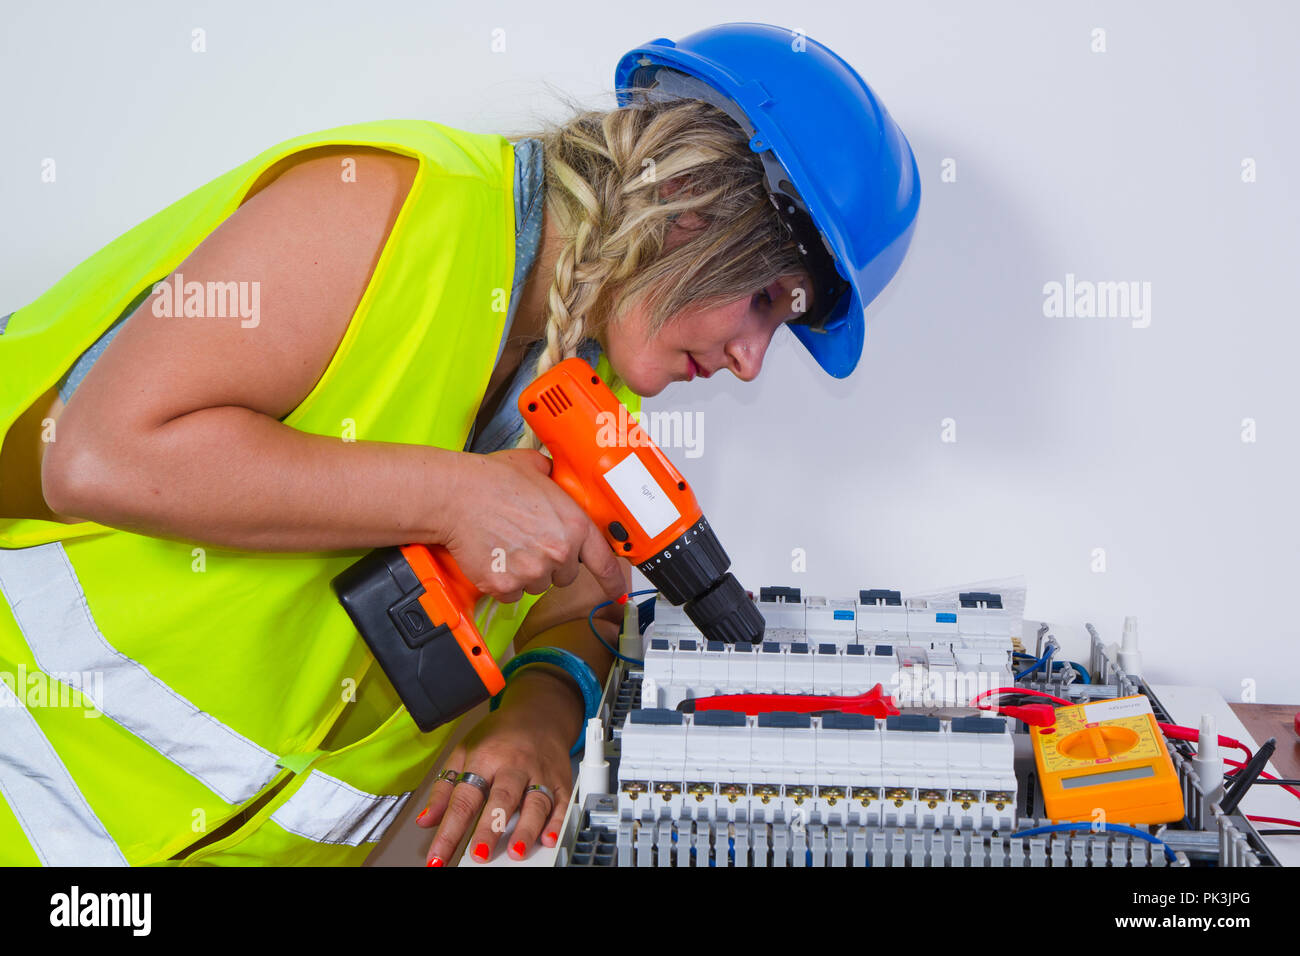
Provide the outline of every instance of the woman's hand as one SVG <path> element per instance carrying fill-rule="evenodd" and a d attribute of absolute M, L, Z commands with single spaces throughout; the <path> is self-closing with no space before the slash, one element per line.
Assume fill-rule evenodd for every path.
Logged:
<path fill-rule="evenodd" d="M 532 449 L 509 449 L 486 455 L 466 454 L 455 476 L 454 510 L 443 518 L 449 524 L 442 541 L 466 577 L 481 591 L 508 605 L 522 599 L 523 593 L 540 594 L 552 586 L 566 588 L 578 577 L 579 561 L 594 575 L 609 599 L 625 594 L 625 577 L 618 558 L 593 522 L 550 476 L 551 459 Z"/>
<path fill-rule="evenodd" d="M 490 789 L 487 799 L 477 786 L 440 779 L 434 785 L 427 808 L 417 819 L 417 826 L 438 829 L 427 854 L 427 866 L 441 866 L 453 856 L 466 831 L 479 819 L 468 847 L 471 857 L 481 862 L 491 858 L 508 820 L 518 810 L 519 816 L 507 851 L 512 859 L 524 859 L 541 835 L 544 846 L 555 846 L 572 789 L 570 750 L 582 723 L 583 709 L 577 689 L 567 675 L 546 665 L 529 665 L 512 677 L 498 709 L 482 719 L 450 754 L 442 770 L 474 773 L 486 780 Z M 555 795 L 553 804 L 541 791 L 525 792 L 531 784 L 544 785 Z"/>

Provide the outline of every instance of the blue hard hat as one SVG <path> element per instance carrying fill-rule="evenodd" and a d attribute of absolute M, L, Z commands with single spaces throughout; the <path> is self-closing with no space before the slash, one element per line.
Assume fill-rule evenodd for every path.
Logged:
<path fill-rule="evenodd" d="M 814 282 L 813 302 L 807 314 L 787 324 L 824 370 L 838 379 L 849 376 L 861 356 L 864 334 L 864 311 L 895 275 L 909 246 L 920 201 L 919 175 L 910 145 L 881 102 L 854 69 L 825 46 L 797 31 L 756 23 L 728 23 L 701 30 L 678 41 L 660 38 L 633 49 L 621 58 L 614 74 L 619 106 L 629 105 L 635 90 L 650 98 L 700 98 L 725 111 L 750 137 L 750 148 L 762 159 L 768 191 Z"/>

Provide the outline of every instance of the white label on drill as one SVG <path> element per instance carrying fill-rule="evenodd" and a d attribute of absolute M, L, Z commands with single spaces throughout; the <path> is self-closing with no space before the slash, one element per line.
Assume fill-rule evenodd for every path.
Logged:
<path fill-rule="evenodd" d="M 1090 723 L 1097 723 L 1118 718 L 1129 717 L 1145 714 L 1153 714 L 1149 699 L 1140 695 L 1135 697 L 1119 698 L 1086 705 L 1084 711 L 1086 721 Z"/>
<path fill-rule="evenodd" d="M 680 518 L 680 513 L 634 451 L 604 474 L 604 478 L 647 536 L 653 538 Z"/>

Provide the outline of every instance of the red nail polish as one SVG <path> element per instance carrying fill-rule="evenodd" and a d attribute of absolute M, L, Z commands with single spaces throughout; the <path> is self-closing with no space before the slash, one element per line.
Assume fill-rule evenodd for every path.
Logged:
<path fill-rule="evenodd" d="M 489 853 L 488 847 L 486 843 L 481 842 L 474 847 L 473 856 L 482 861 L 486 861 Z"/>
<path fill-rule="evenodd" d="M 551 832 L 546 835 L 553 843 L 558 842 L 558 836 L 555 832 Z"/>
<path fill-rule="evenodd" d="M 444 865 L 442 859 L 435 856 L 429 860 L 429 862 L 425 865 L 428 867 L 441 867 Z"/>
<path fill-rule="evenodd" d="M 523 841 L 517 841 L 512 848 L 513 852 L 521 857 L 524 855 L 526 848 Z"/>
<path fill-rule="evenodd" d="M 427 808 L 421 812 L 417 817 L 417 823 L 423 820 L 428 811 Z"/>

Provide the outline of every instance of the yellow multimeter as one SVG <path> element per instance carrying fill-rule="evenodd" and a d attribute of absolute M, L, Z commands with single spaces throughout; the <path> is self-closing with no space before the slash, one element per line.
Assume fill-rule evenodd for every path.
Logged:
<path fill-rule="evenodd" d="M 1141 695 L 1057 708 L 1053 727 L 1031 727 L 1035 758 L 1047 816 L 1057 822 L 1092 822 L 1102 810 L 1108 823 L 1159 823 L 1180 820 L 1184 814 L 1183 792 L 1148 699 Z"/>

